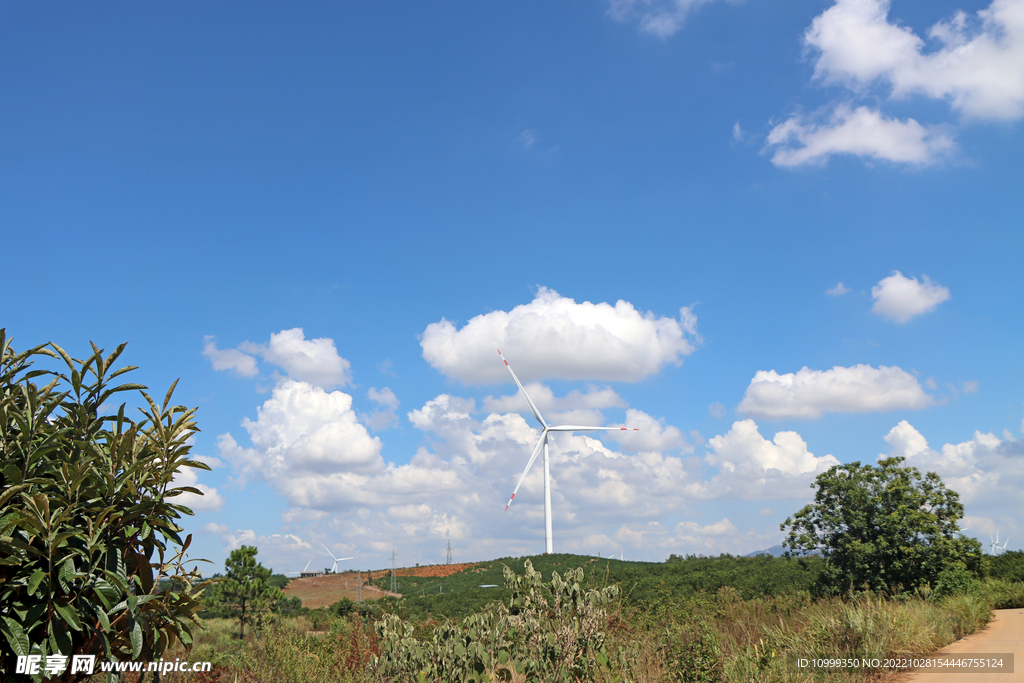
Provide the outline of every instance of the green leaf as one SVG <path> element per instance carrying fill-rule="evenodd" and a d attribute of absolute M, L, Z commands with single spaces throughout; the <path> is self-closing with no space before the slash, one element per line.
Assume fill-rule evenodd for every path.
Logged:
<path fill-rule="evenodd" d="M 66 654 L 71 652 L 73 648 L 73 644 L 70 635 L 64 625 L 60 620 L 51 620 L 50 625 L 50 637 L 51 653 L 56 654 Z"/>
<path fill-rule="evenodd" d="M 132 649 L 132 658 L 136 660 L 141 652 L 143 643 L 143 637 L 141 627 L 138 621 L 133 619 L 130 634 L 130 638 Z"/>
<path fill-rule="evenodd" d="M 28 655 L 30 646 L 28 636 L 18 622 L 11 618 L 5 616 L 0 624 L 0 628 L 15 654 L 18 655 Z"/>
<path fill-rule="evenodd" d="M 30 577 L 27 587 L 27 591 L 29 595 L 35 595 L 43 579 L 47 574 L 40 569 L 36 569 Z"/>
<path fill-rule="evenodd" d="M 69 626 L 77 631 L 81 631 L 81 624 L 77 613 L 71 605 L 61 602 L 54 602 L 54 607 L 55 609 Z"/>

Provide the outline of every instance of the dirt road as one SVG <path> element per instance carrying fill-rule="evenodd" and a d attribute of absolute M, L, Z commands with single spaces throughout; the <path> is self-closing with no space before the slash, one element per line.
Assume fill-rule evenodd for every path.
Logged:
<path fill-rule="evenodd" d="M 1010 653 L 1014 653 L 1014 673 L 965 673 L 964 671 L 928 672 L 923 671 L 904 674 L 896 679 L 899 683 L 1024 683 L 1024 609 L 995 610 L 993 619 L 985 629 L 943 648 L 940 652 L 960 655 Z"/>

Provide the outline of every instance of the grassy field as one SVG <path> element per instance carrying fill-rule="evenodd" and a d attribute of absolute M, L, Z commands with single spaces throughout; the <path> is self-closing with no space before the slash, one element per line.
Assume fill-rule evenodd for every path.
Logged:
<path fill-rule="evenodd" d="M 925 588 L 913 594 L 889 597 L 867 593 L 842 597 L 816 597 L 812 589 L 821 567 L 817 558 L 686 558 L 664 563 L 639 563 L 566 555 L 502 559 L 454 569 L 415 568 L 398 576 L 401 599 L 365 600 L 362 611 L 322 607 L 296 617 L 264 616 L 243 642 L 236 639 L 237 623 L 213 619 L 189 652 L 179 647 L 164 657 L 214 662 L 211 674 L 165 674 L 160 683 L 291 683 L 506 680 L 524 683 L 529 672 L 540 681 L 573 681 L 811 683 L 815 682 L 862 683 L 877 679 L 877 672 L 812 673 L 796 669 L 796 657 L 883 657 L 897 653 L 932 651 L 978 629 L 989 620 L 992 608 L 1024 607 L 1024 583 L 1013 580 L 1024 562 L 1024 553 L 989 566 L 991 577 L 942 596 Z M 530 579 L 526 560 L 536 560 L 536 574 Z M 554 572 L 572 577 L 569 582 L 551 581 Z M 444 587 L 445 593 L 430 593 L 431 586 Z M 344 574 L 328 581 L 345 583 Z M 387 574 L 372 580 L 390 582 Z M 500 588 L 479 588 L 492 582 Z"/>

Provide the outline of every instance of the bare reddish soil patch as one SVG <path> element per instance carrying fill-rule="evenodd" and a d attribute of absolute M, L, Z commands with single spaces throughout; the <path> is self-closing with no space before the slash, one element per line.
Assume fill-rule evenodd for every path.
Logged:
<path fill-rule="evenodd" d="M 473 563 L 463 563 L 440 565 L 434 565 L 406 568 L 396 568 L 396 574 L 399 576 L 410 576 L 434 578 L 442 578 L 457 573 L 471 569 L 484 563 L 478 562 Z M 372 578 L 379 578 L 390 575 L 390 569 L 371 572 Z"/>
<path fill-rule="evenodd" d="M 301 578 L 291 581 L 284 590 L 286 596 L 300 598 L 304 607 L 313 608 L 328 606 L 344 598 L 355 601 L 357 596 L 357 575 L 354 571 L 311 578 Z M 396 569 L 397 576 L 410 576 L 434 578 L 442 578 L 463 571 L 469 570 L 483 563 L 478 562 L 443 565 L 436 565 Z M 390 569 L 374 571 L 362 574 L 362 600 L 377 599 L 390 594 L 366 583 L 370 580 L 390 575 Z"/>
<path fill-rule="evenodd" d="M 289 583 L 284 592 L 287 597 L 299 597 L 304 607 L 313 608 L 328 606 L 344 598 L 355 601 L 357 597 L 357 575 L 354 571 L 338 574 L 328 575 L 312 578 L 304 578 L 296 579 Z M 386 593 L 377 588 L 366 584 L 367 578 L 363 573 L 362 599 L 377 599 L 383 597 Z"/>

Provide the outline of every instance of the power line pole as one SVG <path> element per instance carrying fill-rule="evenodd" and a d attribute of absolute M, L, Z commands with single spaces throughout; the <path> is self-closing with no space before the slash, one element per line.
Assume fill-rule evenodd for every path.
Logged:
<path fill-rule="evenodd" d="M 450 537 L 447 542 L 447 549 L 446 564 L 449 565 L 452 563 L 452 550 L 450 542 Z"/>
<path fill-rule="evenodd" d="M 362 602 L 362 592 L 361 575 L 361 571 L 357 570 L 356 600 L 358 602 Z"/>

